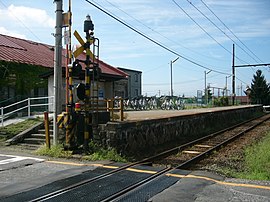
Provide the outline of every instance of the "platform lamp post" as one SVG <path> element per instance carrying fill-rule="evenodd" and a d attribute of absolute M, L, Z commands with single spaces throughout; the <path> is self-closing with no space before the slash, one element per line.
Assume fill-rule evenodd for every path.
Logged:
<path fill-rule="evenodd" d="M 207 74 L 209 74 L 212 70 L 207 71 L 209 72 L 205 71 L 204 70 L 205 78 L 205 100 L 206 106 L 208 103 L 208 89 L 206 85 L 207 85 L 206 78 Z"/>
<path fill-rule="evenodd" d="M 231 77 L 232 75 L 224 77 L 226 78 L 225 86 L 226 94 L 225 92 L 227 98 L 228 94 L 228 90 L 227 85 L 228 87 L 227 79 Z"/>
<path fill-rule="evenodd" d="M 171 96 L 173 96 L 173 82 L 172 79 L 173 81 L 173 76 L 172 69 L 173 63 L 174 63 L 180 58 L 178 57 L 174 60 L 170 61 L 170 65 L 171 77 Z"/>
<path fill-rule="evenodd" d="M 248 85 L 247 88 L 245 92 L 247 96 L 247 104 L 250 104 L 250 99 L 251 89 Z"/>

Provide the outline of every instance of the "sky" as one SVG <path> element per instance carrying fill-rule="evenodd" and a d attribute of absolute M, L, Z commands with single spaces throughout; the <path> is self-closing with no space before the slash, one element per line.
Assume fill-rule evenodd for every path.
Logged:
<path fill-rule="evenodd" d="M 90 15 L 95 27 L 94 34 L 100 41 L 100 58 L 105 62 L 113 66 L 142 71 L 142 94 L 148 96 L 159 95 L 169 95 L 171 87 L 171 68 L 170 63 L 176 59 L 172 66 L 173 94 L 179 96 L 196 96 L 198 90 L 205 90 L 205 74 L 207 86 L 214 87 L 214 95 L 218 94 L 217 88 L 224 88 L 227 82 L 228 94 L 232 93 L 232 48 L 235 43 L 235 65 L 270 63 L 270 0 L 264 0 L 139 0 L 89 0 L 149 38 L 144 37 L 125 26 L 93 6 L 86 0 L 71 0 L 72 16 L 72 31 L 77 30 L 84 38 L 83 25 L 86 14 Z M 39 0 L 0 0 L 0 33 L 52 45 L 54 45 L 55 19 L 55 11 L 56 5 L 53 0 L 49 1 Z M 261 67 L 236 68 L 236 95 L 244 95 L 243 91 L 251 84 L 254 74 L 260 68 L 268 83 L 270 83 L 270 66 Z M 63 9 L 65 13 L 68 9 L 68 0 L 63 0 Z M 79 44 L 73 36 L 72 45 Z"/>

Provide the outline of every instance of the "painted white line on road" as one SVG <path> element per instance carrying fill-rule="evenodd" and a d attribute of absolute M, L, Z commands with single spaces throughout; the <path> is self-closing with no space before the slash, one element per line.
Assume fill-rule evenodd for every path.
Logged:
<path fill-rule="evenodd" d="M 20 161 L 25 160 L 33 160 L 41 162 L 46 160 L 44 159 L 43 159 L 31 157 L 18 156 L 10 155 L 0 154 L 0 156 L 7 157 L 11 157 L 8 159 L 0 160 L 0 165 L 2 165 L 6 164 Z"/>

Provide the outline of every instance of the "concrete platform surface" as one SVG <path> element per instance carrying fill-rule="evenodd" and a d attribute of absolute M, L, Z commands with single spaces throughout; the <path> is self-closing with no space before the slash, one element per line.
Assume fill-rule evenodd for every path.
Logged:
<path fill-rule="evenodd" d="M 239 106 L 235 106 L 221 107 L 207 108 L 203 108 L 184 110 L 159 110 L 139 111 L 126 111 L 124 112 L 124 116 L 126 117 L 125 121 L 135 121 L 144 120 L 157 119 L 175 117 L 180 116 L 191 115 L 196 114 L 213 112 L 229 110 L 236 109 L 247 108 L 255 106 L 253 105 L 243 105 Z"/>
<path fill-rule="evenodd" d="M 224 107 L 204 108 L 193 109 L 183 110 L 158 110 L 138 111 L 124 111 L 125 121 L 135 121 L 146 120 L 155 119 L 168 118 L 172 117 L 188 115 L 213 112 L 228 110 L 246 108 L 255 106 L 253 105 L 242 105 L 240 106 L 232 106 Z M 35 118 L 39 117 L 43 118 L 45 116 L 42 114 L 38 115 L 36 115 L 29 117 L 18 117 L 11 119 L 6 120 L 1 123 L 0 122 L 0 127 L 18 123 L 26 120 L 30 118 Z M 48 117 L 53 118 L 53 113 L 50 113 Z"/>

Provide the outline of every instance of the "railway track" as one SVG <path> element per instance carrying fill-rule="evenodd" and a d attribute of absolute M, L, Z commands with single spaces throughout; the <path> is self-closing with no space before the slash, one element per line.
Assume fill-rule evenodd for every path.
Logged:
<path fill-rule="evenodd" d="M 159 164 L 170 165 L 175 168 L 183 169 L 187 168 L 194 163 L 195 163 L 211 153 L 212 152 L 217 150 L 243 135 L 256 127 L 265 121 L 270 119 L 270 115 L 266 115 L 261 117 L 250 120 L 236 125 L 222 130 L 204 137 L 180 146 L 175 148 L 168 152 L 167 150 L 164 155 L 165 157 L 155 163 Z M 168 156 L 169 152 L 172 153 Z"/>
<path fill-rule="evenodd" d="M 27 198 L 27 201 L 72 201 L 76 200 L 99 201 L 123 201 L 124 197 L 138 189 L 143 189 L 143 186 L 148 185 L 161 178 L 169 175 L 179 169 L 185 169 L 221 147 L 231 142 L 245 133 L 253 129 L 270 118 L 270 114 L 251 120 L 245 122 L 223 130 L 174 148 L 149 158 L 144 159 L 140 161 L 123 166 L 87 179 L 85 179 L 65 187 L 37 196 L 37 194 L 31 197 Z M 158 167 L 153 167 L 154 169 L 145 171 L 145 173 L 137 176 L 129 171 L 142 169 L 143 165 L 149 164 L 149 162 Z M 177 181 L 175 180 L 170 183 L 174 183 Z"/>

